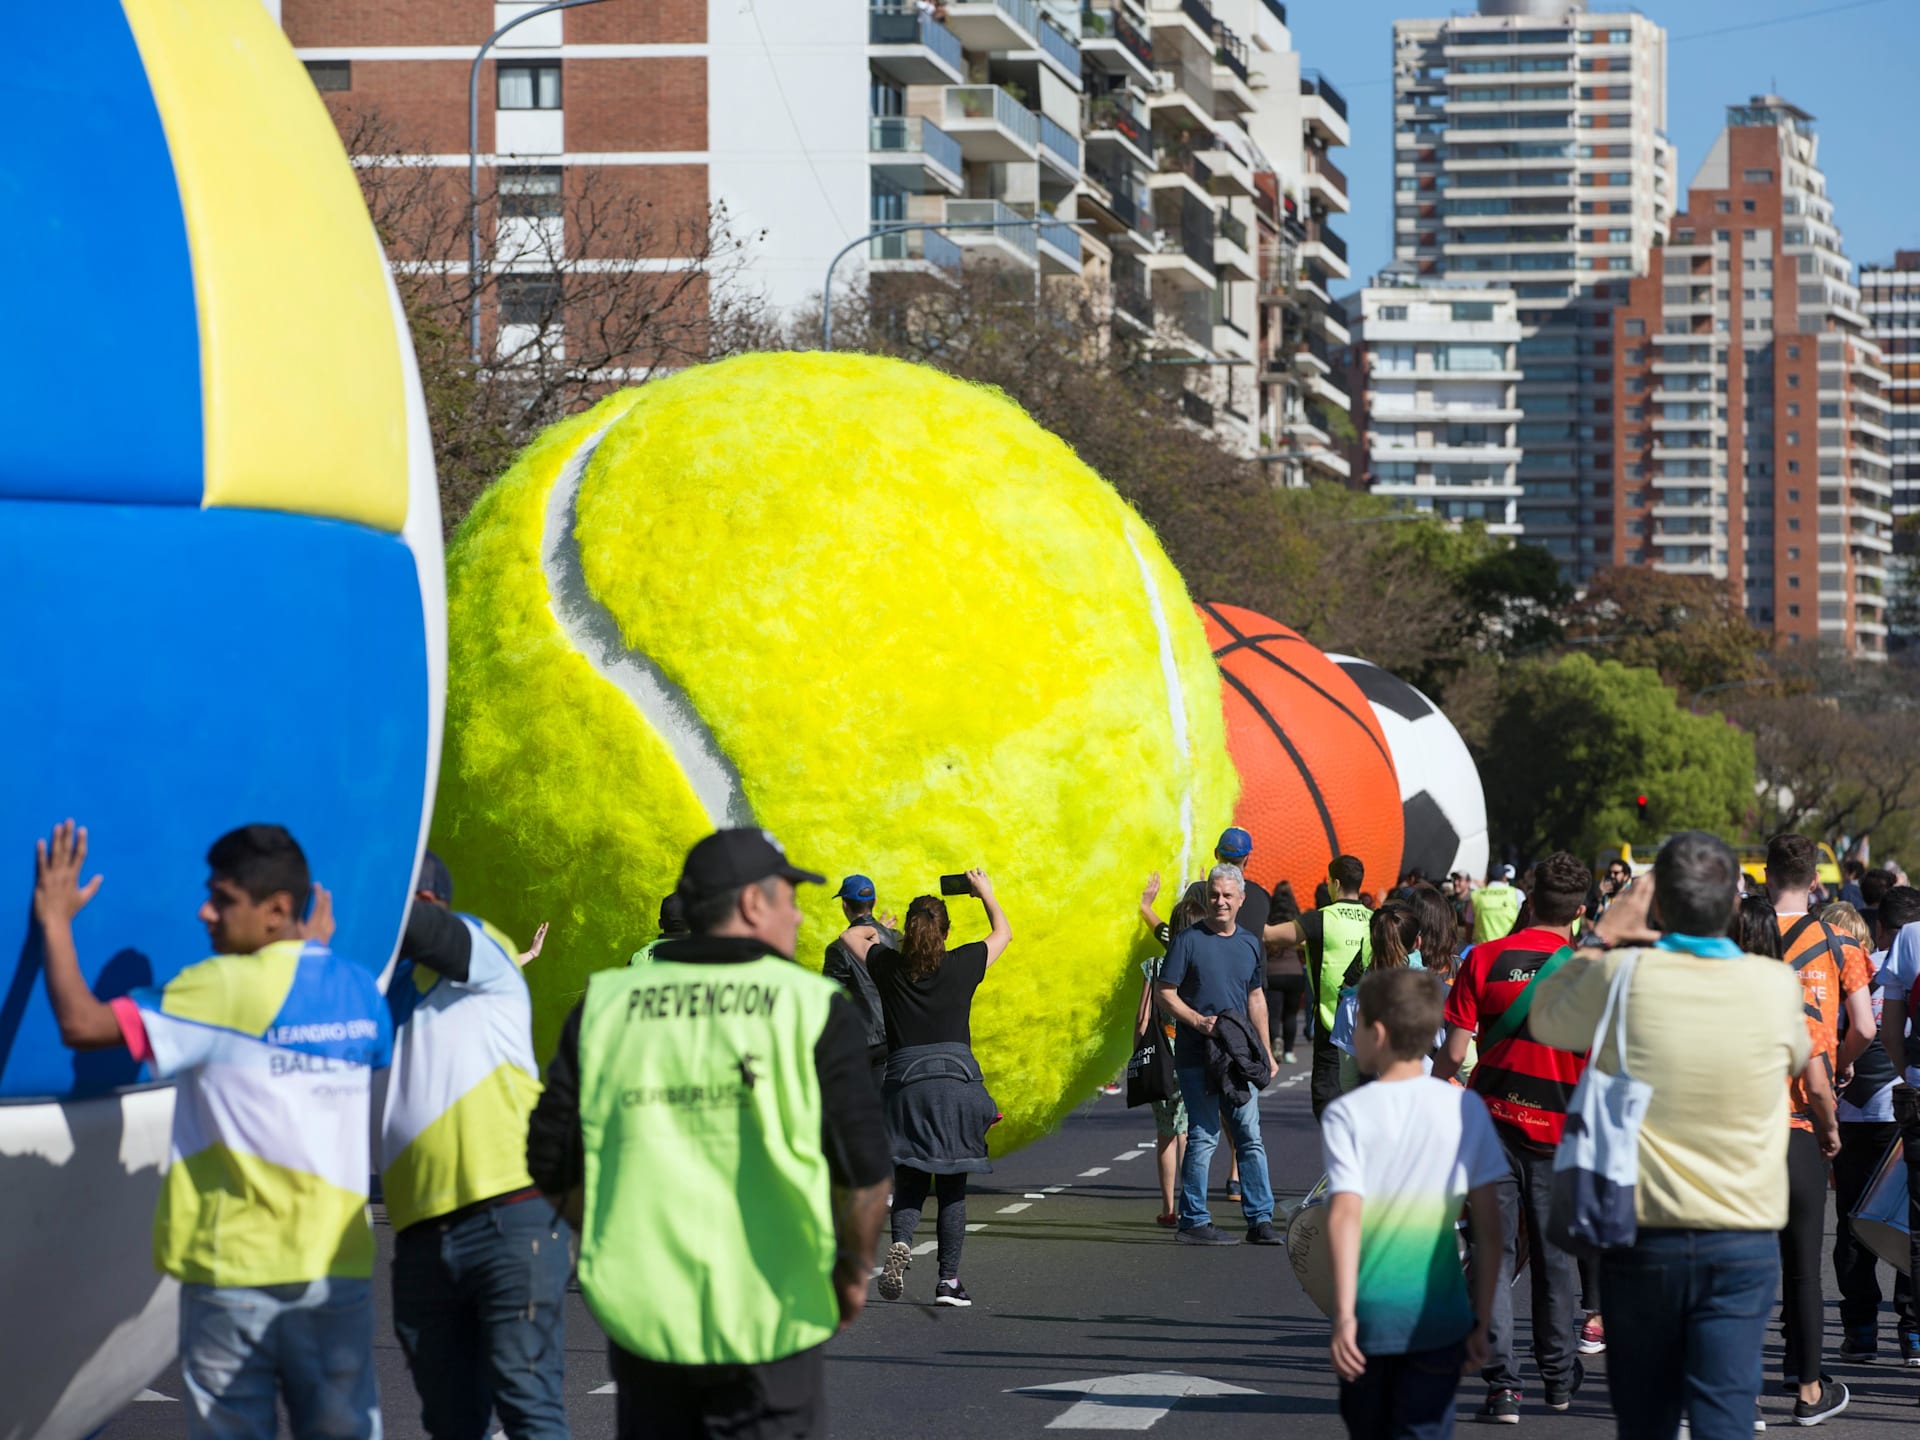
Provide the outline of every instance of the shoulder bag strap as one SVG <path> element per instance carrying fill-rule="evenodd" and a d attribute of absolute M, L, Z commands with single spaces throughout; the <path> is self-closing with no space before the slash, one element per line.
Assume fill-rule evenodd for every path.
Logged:
<path fill-rule="evenodd" d="M 1564 946 L 1543 962 L 1522 991 L 1495 1024 L 1478 1043 L 1483 1054 L 1498 1044 L 1519 1032 L 1530 1011 L 1536 987 L 1555 972 L 1573 953 L 1573 946 Z"/>
<path fill-rule="evenodd" d="M 1612 1022 L 1617 1056 L 1617 1075 L 1630 1079 L 1626 1051 L 1627 1036 L 1626 1027 L 1627 995 L 1638 956 L 1638 952 L 1628 952 L 1610 983 L 1607 998 L 1588 1053 L 1588 1064 L 1596 1064 Z"/>

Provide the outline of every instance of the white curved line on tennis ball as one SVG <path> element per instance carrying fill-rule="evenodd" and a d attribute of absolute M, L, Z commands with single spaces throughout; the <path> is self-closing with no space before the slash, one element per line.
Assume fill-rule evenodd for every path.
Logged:
<path fill-rule="evenodd" d="M 1182 881 L 1190 874 L 1194 839 L 1194 774 L 1184 692 L 1173 647 L 1171 631 L 1158 589 L 1148 565 L 1133 536 L 1123 527 L 1123 535 L 1139 570 L 1157 639 L 1160 664 L 1168 695 L 1169 721 L 1182 772 L 1181 803 L 1182 850 L 1180 874 Z"/>
<path fill-rule="evenodd" d="M 542 561 L 550 610 L 572 648 L 625 694 L 669 748 L 714 829 L 755 825 L 738 771 L 720 747 L 686 693 L 646 657 L 628 649 L 613 616 L 587 586 L 576 537 L 578 492 L 586 469 L 602 440 L 623 412 L 589 435 L 567 460 L 548 495 L 542 538 Z"/>

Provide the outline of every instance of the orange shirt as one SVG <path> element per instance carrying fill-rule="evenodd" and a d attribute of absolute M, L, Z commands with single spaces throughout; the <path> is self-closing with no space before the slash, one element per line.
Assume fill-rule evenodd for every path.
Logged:
<path fill-rule="evenodd" d="M 1786 962 L 1798 971 L 1803 993 L 1803 1007 L 1813 1051 L 1809 1065 L 1824 1064 L 1830 1081 L 1833 1076 L 1838 1045 L 1837 1022 L 1846 997 L 1870 985 L 1873 967 L 1865 951 L 1855 939 L 1819 921 L 1802 916 L 1781 916 Z M 1804 1076 L 1790 1079 L 1791 1127 L 1812 1130 L 1811 1108 Z"/>

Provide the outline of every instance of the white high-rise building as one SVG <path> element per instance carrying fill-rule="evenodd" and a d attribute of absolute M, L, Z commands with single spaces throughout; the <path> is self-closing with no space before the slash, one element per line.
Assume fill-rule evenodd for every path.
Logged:
<path fill-rule="evenodd" d="M 1454 522 L 1479 521 L 1493 534 L 1519 534 L 1517 465 L 1522 457 L 1513 433 L 1521 417 L 1516 394 L 1521 333 L 1513 290 L 1472 286 L 1459 282 L 1425 283 L 1401 270 L 1389 270 L 1360 292 L 1353 321 L 1363 400 L 1359 429 L 1367 489 L 1415 509 Z"/>
<path fill-rule="evenodd" d="M 1395 23 L 1395 256 L 1423 279 L 1454 278 L 1513 289 L 1521 326 L 1520 521 L 1529 540 L 1547 547 L 1576 582 L 1612 561 L 1611 311 L 1663 238 L 1674 206 L 1677 164 L 1666 134 L 1666 37 L 1663 29 L 1636 11 L 1588 11 L 1584 0 L 1480 0 L 1478 13 Z"/>

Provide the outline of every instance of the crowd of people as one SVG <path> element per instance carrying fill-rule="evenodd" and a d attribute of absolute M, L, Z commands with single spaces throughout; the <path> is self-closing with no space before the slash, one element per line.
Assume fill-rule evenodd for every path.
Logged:
<path fill-rule="evenodd" d="M 1376 904 L 1358 859 L 1336 857 L 1314 909 L 1296 915 L 1244 877 L 1251 839 L 1236 829 L 1223 836 L 1215 867 L 1175 908 L 1164 962 L 1150 963 L 1139 1023 L 1173 1026 L 1181 1094 L 1159 1133 L 1189 1132 L 1178 1190 L 1180 1239 L 1220 1243 L 1204 1202 L 1213 1137 L 1223 1123 L 1235 1140 L 1250 1243 L 1273 1229 L 1257 1109 L 1207 1081 L 1229 1027 L 1256 1030 L 1269 1075 L 1293 1060 L 1292 1019 L 1268 1002 L 1275 990 L 1301 995 L 1312 1034 L 1311 1101 L 1322 1131 L 1335 1299 L 1331 1351 L 1350 1433 L 1358 1437 L 1450 1435 L 1460 1375 L 1476 1372 L 1486 1388 L 1475 1419 L 1518 1425 L 1528 1402 L 1511 1289 L 1528 1272 L 1532 1370 L 1545 1412 L 1565 1412 L 1587 1378 L 1581 1356 L 1609 1352 L 1608 1391 L 1621 1436 L 1727 1437 L 1765 1429 L 1763 1339 L 1778 1296 L 1784 1362 L 1774 1383 L 1796 1427 L 1821 1425 L 1848 1408 L 1849 1389 L 1826 1368 L 1822 1250 L 1829 1188 L 1839 1211 L 1832 1251 L 1845 1361 L 1874 1361 L 1882 1352 L 1879 1264 L 1849 1220 L 1899 1139 L 1920 1158 L 1920 1044 L 1907 1038 L 1920 1007 L 1920 894 L 1899 871 L 1850 863 L 1835 894 L 1822 893 L 1816 844 L 1795 833 L 1773 837 L 1757 882 L 1723 841 L 1695 831 L 1669 840 L 1646 875 L 1616 856 L 1597 878 L 1577 856 L 1557 851 L 1526 870 L 1497 865 L 1482 886 L 1406 875 Z M 1892 1281 L 1894 1361 L 1920 1370 L 1912 1274 L 1917 1244 Z M 1906 1164 L 1908 1237 L 1920 1236 L 1920 1164 Z M 1610 1126 L 1624 1136 L 1595 1177 L 1584 1170 Z M 1235 920 L 1251 910 L 1270 916 L 1256 933 Z M 1141 905 L 1153 927 L 1156 876 Z"/>
<path fill-rule="evenodd" d="M 485 920 L 453 910 L 453 876 L 428 852 L 387 983 L 332 949 L 333 902 L 284 828 L 247 825 L 211 845 L 202 920 L 214 955 L 160 985 L 101 1001 L 83 979 L 73 925 L 102 882 L 86 874 L 88 832 L 68 821 L 39 843 L 34 904 L 49 998 L 67 1045 L 123 1048 L 176 1086 L 173 1156 L 155 1218 L 155 1263 L 180 1281 L 180 1353 L 192 1436 L 272 1436 L 281 1403 L 296 1436 L 378 1437 L 368 1194 L 376 1186 L 394 1230 L 392 1320 L 434 1440 L 479 1440 L 495 1413 L 510 1440 L 565 1436 L 563 1312 L 571 1274 L 608 1336 L 620 1436 L 823 1433 L 824 1343 L 878 1294 L 903 1297 L 925 1206 L 937 1208 L 933 1304 L 962 1308 L 967 1176 L 984 1171 L 997 1110 L 970 1042 L 973 998 L 1012 936 L 989 877 L 976 868 L 913 900 L 898 923 L 859 874 L 838 889 L 844 920 L 817 975 L 797 963 L 800 885 L 821 884 L 762 830 L 722 830 L 691 848 L 654 940 L 590 980 L 545 1068 L 535 1061 L 525 953 Z M 1188 1245 L 1281 1245 L 1258 1100 L 1308 1029 L 1312 1110 L 1322 1129 L 1334 1295 L 1331 1361 L 1354 1436 L 1448 1435 L 1462 1373 L 1481 1376 L 1480 1420 L 1517 1425 L 1529 1402 L 1510 1291 L 1529 1273 L 1531 1366 L 1545 1411 L 1566 1411 L 1601 1350 L 1620 1435 L 1728 1437 L 1764 1427 L 1763 1341 L 1777 1292 L 1791 1423 L 1817 1426 L 1848 1408 L 1849 1389 L 1827 1370 L 1821 1256 L 1828 1188 L 1836 1192 L 1840 1359 L 1875 1360 L 1883 1339 L 1878 1261 L 1847 1219 L 1901 1139 L 1920 1157 L 1920 892 L 1895 871 L 1854 868 L 1835 897 L 1822 894 L 1811 840 L 1777 835 L 1756 885 L 1724 842 L 1699 832 L 1674 837 L 1641 877 L 1619 859 L 1600 878 L 1565 851 L 1472 884 L 1404 876 L 1375 904 L 1359 860 L 1335 856 L 1311 909 L 1246 879 L 1254 838 L 1234 827 L 1163 922 L 1155 876 L 1139 907 L 1164 952 L 1144 964 L 1135 1038 L 1170 1045 L 1171 1077 L 1154 1097 L 1163 1225 Z M 1892 1283 L 1894 1360 L 1920 1370 L 1911 1266 Z M 1244 1234 L 1217 1225 L 1208 1200 L 1214 1152 L 1227 1139 Z M 947 895 L 979 901 L 987 938 L 951 947 Z M 1906 1165 L 1909 1237 L 1920 1232 L 1920 1165 Z M 676 1156 L 675 1184 L 657 1183 L 659 1155 Z"/>

